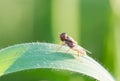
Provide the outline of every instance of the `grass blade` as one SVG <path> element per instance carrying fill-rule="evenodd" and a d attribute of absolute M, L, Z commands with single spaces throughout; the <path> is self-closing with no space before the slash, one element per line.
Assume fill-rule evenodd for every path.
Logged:
<path fill-rule="evenodd" d="M 78 57 L 74 50 L 70 50 L 67 54 L 65 51 L 69 48 L 63 46 L 60 50 L 56 51 L 56 48 L 59 46 L 55 44 L 43 43 L 27 43 L 25 44 L 20 44 L 12 46 L 6 48 L 1 50 L 0 53 L 0 76 L 2 76 L 11 73 L 19 71 L 31 69 L 44 68 L 60 69 L 67 70 L 80 73 L 84 75 L 87 75 L 101 81 L 115 81 L 109 73 L 98 63 L 90 57 L 86 55 L 84 56 Z"/>

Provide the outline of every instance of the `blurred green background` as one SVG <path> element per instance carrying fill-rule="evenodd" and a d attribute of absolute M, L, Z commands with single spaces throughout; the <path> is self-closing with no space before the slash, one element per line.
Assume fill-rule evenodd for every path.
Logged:
<path fill-rule="evenodd" d="M 67 33 L 71 36 L 82 46 L 89 50 L 93 53 L 91 56 L 99 62 L 106 68 L 107 68 L 110 73 L 115 77 L 117 81 L 120 81 L 120 35 L 120 1 L 118 0 L 0 0 L 0 47 L 1 49 L 8 46 L 20 43 L 33 42 L 38 42 L 36 41 L 42 42 L 46 42 L 60 44 L 59 35 L 62 31 Z M 74 78 L 73 80 L 73 77 L 71 81 L 78 81 L 78 79 Z M 86 81 L 81 77 L 80 77 L 81 81 Z"/>

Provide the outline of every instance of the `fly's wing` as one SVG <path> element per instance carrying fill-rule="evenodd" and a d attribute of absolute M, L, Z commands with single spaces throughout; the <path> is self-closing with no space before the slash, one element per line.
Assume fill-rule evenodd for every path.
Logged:
<path fill-rule="evenodd" d="M 92 52 L 88 51 L 90 50 L 84 49 L 87 53 L 92 54 Z"/>
<path fill-rule="evenodd" d="M 83 50 L 88 53 L 91 54 L 93 53 L 84 48 L 78 45 L 75 46 L 80 50 Z"/>

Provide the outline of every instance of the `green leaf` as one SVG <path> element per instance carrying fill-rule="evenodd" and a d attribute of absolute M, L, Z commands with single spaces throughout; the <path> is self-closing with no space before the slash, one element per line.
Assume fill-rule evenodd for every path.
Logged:
<path fill-rule="evenodd" d="M 6 48 L 1 50 L 0 53 L 0 76 L 6 75 L 7 74 L 16 72 L 26 70 L 33 69 L 44 68 L 59 69 L 71 71 L 80 73 L 84 75 L 87 75 L 101 81 L 115 81 L 109 73 L 98 63 L 90 57 L 86 55 L 84 56 L 78 56 L 76 52 L 72 50 L 66 53 L 66 49 L 67 51 L 69 48 L 64 46 L 60 49 L 58 50 L 56 49 L 60 46 L 58 45 L 46 43 L 27 43 L 25 44 L 20 44 L 12 46 Z"/>

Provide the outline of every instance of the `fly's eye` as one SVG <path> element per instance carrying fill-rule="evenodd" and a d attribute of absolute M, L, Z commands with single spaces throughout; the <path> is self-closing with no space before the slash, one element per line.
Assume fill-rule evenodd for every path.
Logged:
<path fill-rule="evenodd" d="M 65 41 L 67 38 L 67 34 L 66 33 L 62 33 L 60 36 L 61 41 Z"/>

